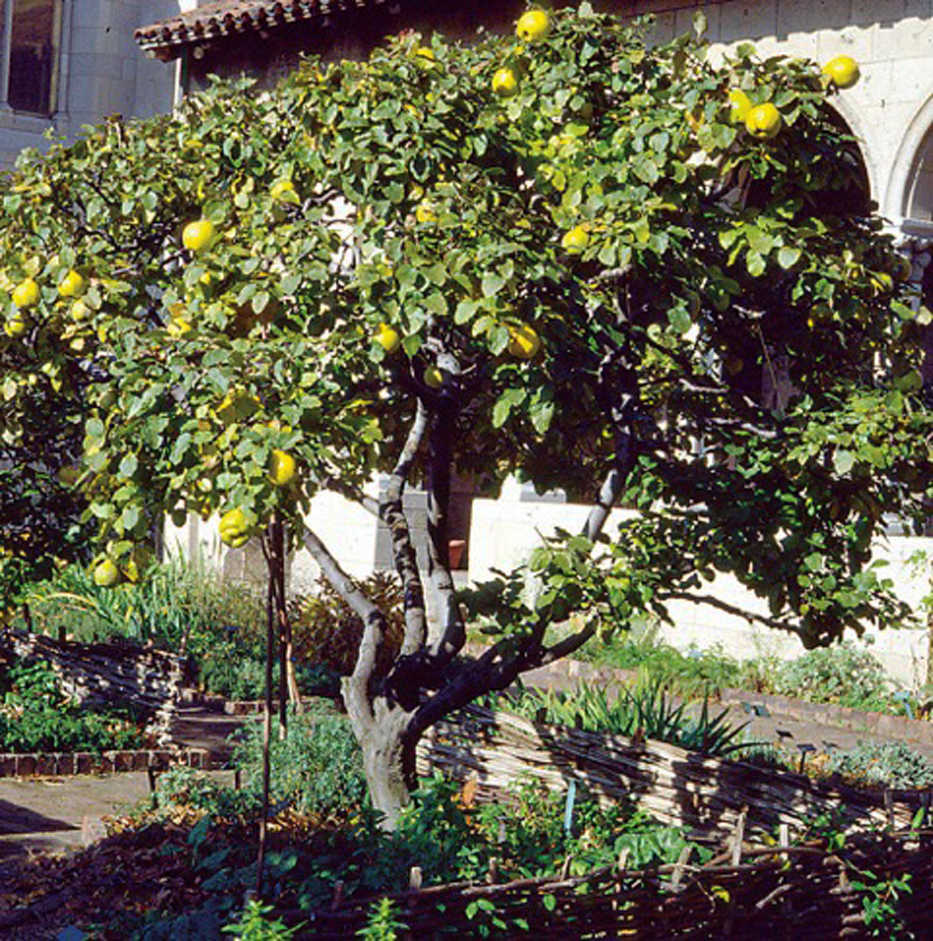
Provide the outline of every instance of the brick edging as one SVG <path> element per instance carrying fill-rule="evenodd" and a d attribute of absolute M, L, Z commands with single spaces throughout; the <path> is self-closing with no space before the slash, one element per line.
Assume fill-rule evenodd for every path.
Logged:
<path fill-rule="evenodd" d="M 265 707 L 265 700 L 225 700 L 223 703 L 223 712 L 228 715 L 238 716 L 243 715 L 250 715 L 263 714 Z M 303 697 L 301 701 L 303 706 L 310 706 L 315 700 L 323 697 Z M 273 708 L 276 712 L 278 708 L 278 700 L 276 699 L 273 704 Z"/>
<path fill-rule="evenodd" d="M 192 768 L 205 769 L 209 766 L 210 752 L 203 748 L 187 748 L 182 750 L 160 749 L 123 751 L 51 753 L 32 753 L 28 754 L 0 753 L 0 777 L 57 776 L 98 773 L 115 773 L 165 769 L 174 764 L 182 764 Z"/>

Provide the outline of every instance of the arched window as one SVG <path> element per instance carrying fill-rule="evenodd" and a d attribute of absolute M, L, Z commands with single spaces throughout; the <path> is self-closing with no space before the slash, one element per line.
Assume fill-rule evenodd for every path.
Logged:
<path fill-rule="evenodd" d="M 3 92 L 6 105 L 16 111 L 48 116 L 55 110 L 60 38 L 61 0 L 6 0 L 0 7 L 5 17 L 6 49 L 6 72 Z"/>
<path fill-rule="evenodd" d="M 906 207 L 905 216 L 909 219 L 933 223 L 933 128 L 929 128 L 918 151 L 906 194 Z"/>

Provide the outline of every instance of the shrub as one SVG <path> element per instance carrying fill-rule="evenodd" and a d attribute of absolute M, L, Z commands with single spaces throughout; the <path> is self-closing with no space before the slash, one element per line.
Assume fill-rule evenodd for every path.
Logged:
<path fill-rule="evenodd" d="M 155 806 L 160 809 L 169 809 L 175 807 L 186 807 L 220 818 L 237 817 L 257 810 L 260 806 L 259 795 L 251 790 L 236 790 L 221 783 L 202 772 L 185 766 L 174 766 L 158 777 L 154 798 Z"/>
<path fill-rule="evenodd" d="M 853 749 L 842 754 L 832 756 L 827 765 L 827 770 L 851 778 L 896 788 L 920 788 L 933 786 L 933 763 L 918 752 L 901 742 L 893 743 L 861 743 Z"/>
<path fill-rule="evenodd" d="M 776 692 L 822 703 L 834 703 L 857 708 L 888 706 L 890 685 L 880 662 L 867 650 L 858 648 L 849 641 L 832 647 L 813 649 L 794 660 L 779 664 L 774 683 Z"/>
<path fill-rule="evenodd" d="M 326 580 L 320 578 L 315 594 L 298 597 L 291 603 L 290 614 L 296 658 L 306 662 L 325 666 L 339 675 L 349 675 L 353 671 L 363 630 L 362 621 L 343 599 L 337 594 Z M 362 582 L 360 586 L 369 599 L 386 615 L 387 622 L 385 636 L 379 651 L 376 674 L 384 676 L 400 649 L 404 632 L 404 619 L 402 611 L 403 594 L 393 575 L 377 573 Z"/>
<path fill-rule="evenodd" d="M 359 808 L 365 801 L 366 789 L 360 749 L 352 733 L 349 721 L 335 712 L 328 702 L 320 701 L 313 704 L 309 711 L 290 714 L 286 738 L 273 737 L 270 743 L 271 792 L 274 802 L 291 800 L 299 811 L 324 815 L 347 812 Z M 259 721 L 244 726 L 234 752 L 233 763 L 244 772 L 250 787 L 259 788 L 262 775 L 262 726 Z"/>

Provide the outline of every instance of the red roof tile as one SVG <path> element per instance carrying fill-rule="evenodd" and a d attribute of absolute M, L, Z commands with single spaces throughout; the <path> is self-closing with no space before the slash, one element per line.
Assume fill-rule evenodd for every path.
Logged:
<path fill-rule="evenodd" d="M 135 40 L 144 51 L 163 59 L 177 58 L 184 46 L 231 36 L 259 31 L 287 24 L 331 17 L 353 10 L 381 4 L 387 0 L 212 0 L 196 9 L 137 29 L 134 34 Z"/>

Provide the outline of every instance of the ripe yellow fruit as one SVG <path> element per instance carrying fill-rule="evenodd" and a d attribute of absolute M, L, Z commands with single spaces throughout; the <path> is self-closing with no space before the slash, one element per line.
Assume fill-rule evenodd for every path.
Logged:
<path fill-rule="evenodd" d="M 383 348 L 387 354 L 392 354 L 397 350 L 400 344 L 400 337 L 397 331 L 390 326 L 384 323 L 380 323 L 379 327 L 374 339 Z"/>
<path fill-rule="evenodd" d="M 827 62 L 822 68 L 822 72 L 830 78 L 838 88 L 845 89 L 851 87 L 858 81 L 860 74 L 858 63 L 851 57 L 844 55 L 839 55 Z"/>
<path fill-rule="evenodd" d="M 284 486 L 291 482 L 294 478 L 296 473 L 296 463 L 293 457 L 285 451 L 278 449 L 273 450 L 270 462 L 269 475 L 271 482 L 277 486 Z"/>
<path fill-rule="evenodd" d="M 523 324 L 509 328 L 510 337 L 508 345 L 508 350 L 510 354 L 521 360 L 529 360 L 536 356 L 541 347 L 541 340 L 535 329 L 528 324 Z"/>
<path fill-rule="evenodd" d="M 238 507 L 225 513 L 221 518 L 219 526 L 220 538 L 226 544 L 234 548 L 238 548 L 245 544 L 250 538 L 250 531 L 249 522 L 243 510 Z"/>
<path fill-rule="evenodd" d="M 214 223 L 209 219 L 202 218 L 187 224 L 183 229 L 182 242 L 185 248 L 197 253 L 210 247 L 216 235 Z"/>
<path fill-rule="evenodd" d="M 730 103 L 730 121 L 733 123 L 743 123 L 753 106 L 751 101 L 746 93 L 739 89 L 734 89 L 729 92 L 728 98 Z"/>
<path fill-rule="evenodd" d="M 782 125 L 782 119 L 780 113 L 772 103 L 768 102 L 754 107 L 747 113 L 745 121 L 746 128 L 750 134 L 758 139 L 773 139 L 779 132 Z"/>
<path fill-rule="evenodd" d="M 270 188 L 270 196 L 277 201 L 296 205 L 300 205 L 300 199 L 292 181 L 288 179 L 283 179 L 275 182 Z"/>
<path fill-rule="evenodd" d="M 429 201 L 424 200 L 416 207 L 415 214 L 416 222 L 424 224 L 438 221 L 432 205 Z"/>
<path fill-rule="evenodd" d="M 58 287 L 58 292 L 62 297 L 73 298 L 80 297 L 84 292 L 86 285 L 85 279 L 76 271 L 72 269 L 66 275 L 60 283 Z"/>
<path fill-rule="evenodd" d="M 90 309 L 84 301 L 78 298 L 72 305 L 70 311 L 71 318 L 76 322 L 80 322 L 87 318 L 90 312 Z"/>
<path fill-rule="evenodd" d="M 492 88 L 493 92 L 501 97 L 509 97 L 515 94 L 518 87 L 518 83 L 514 71 L 510 68 L 505 67 L 497 70 L 494 75 L 492 81 Z"/>
<path fill-rule="evenodd" d="M 12 292 L 12 299 L 14 304 L 19 308 L 27 308 L 36 304 L 39 299 L 39 287 L 35 280 L 30 277 L 25 279 L 16 286 Z"/>
<path fill-rule="evenodd" d="M 24 317 L 17 312 L 13 317 L 4 324 L 4 332 L 10 337 L 15 339 L 23 336 L 28 331 L 28 324 Z"/>
<path fill-rule="evenodd" d="M 443 371 L 435 365 L 426 368 L 423 374 L 423 380 L 425 384 L 431 388 L 437 389 L 442 386 L 444 379 Z"/>
<path fill-rule="evenodd" d="M 117 584 L 120 579 L 120 573 L 115 563 L 109 559 L 105 559 L 96 566 L 93 573 L 93 579 L 96 584 L 101 587 L 111 587 Z"/>
<path fill-rule="evenodd" d="M 522 15 L 516 23 L 516 33 L 523 41 L 531 43 L 544 39 L 550 32 L 550 21 L 546 12 L 542 10 L 531 10 Z"/>
<path fill-rule="evenodd" d="M 578 225 L 566 232 L 562 238 L 561 244 L 563 249 L 569 253 L 574 254 L 578 254 L 584 251 L 589 241 L 589 236 L 585 226 Z"/>

